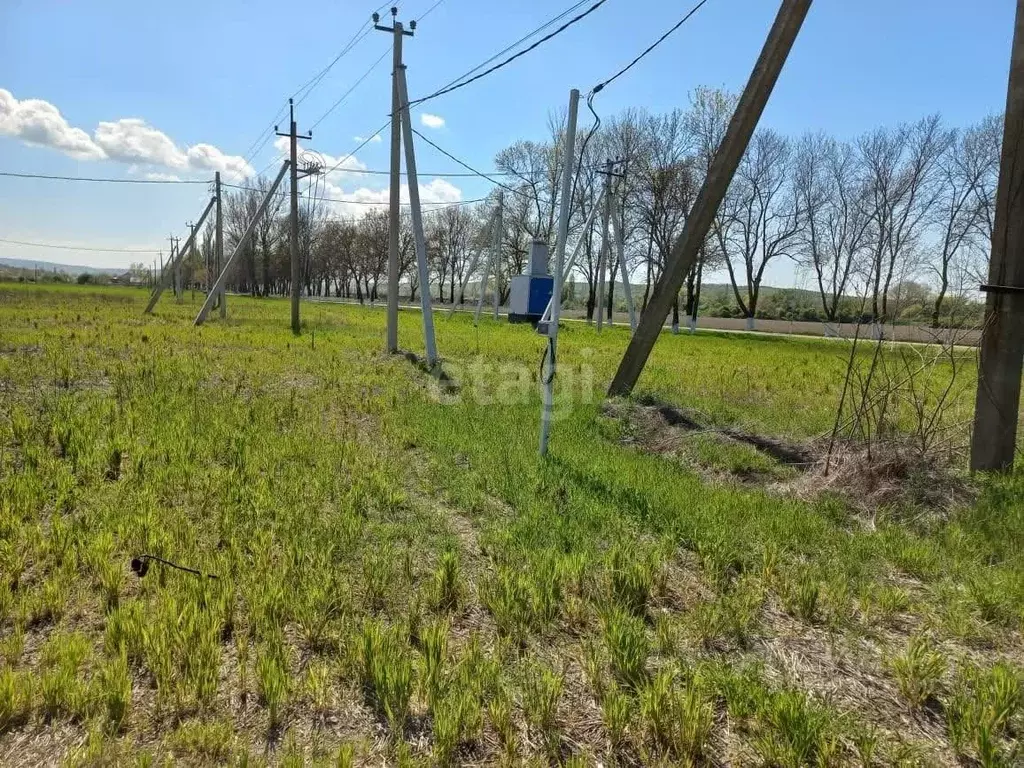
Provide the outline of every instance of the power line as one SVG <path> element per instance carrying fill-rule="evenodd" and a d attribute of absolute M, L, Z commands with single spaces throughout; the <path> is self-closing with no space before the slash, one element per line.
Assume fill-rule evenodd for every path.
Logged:
<path fill-rule="evenodd" d="M 370 206 L 386 206 L 388 201 L 376 201 L 330 198 L 318 196 L 314 199 L 317 201 Z M 487 198 L 476 198 L 469 200 L 461 201 L 450 203 L 441 201 L 433 202 L 421 202 L 425 206 L 454 206 L 470 204 L 484 201 Z M 223 186 L 241 190 L 251 191 L 255 188 L 234 184 L 222 183 Z M 277 191 L 274 196 L 283 197 L 290 193 L 286 191 Z M 308 189 L 306 194 L 299 194 L 300 198 L 305 199 L 309 198 Z M 410 205 L 410 203 L 401 203 L 401 206 L 405 207 Z"/>
<path fill-rule="evenodd" d="M 54 175 L 13 172 L 0 172 L 0 176 L 16 178 L 73 181 L 130 184 L 209 184 L 211 180 L 152 179 L 130 179 L 99 177 L 86 177 Z"/>
<path fill-rule="evenodd" d="M 590 95 L 598 93 L 606 86 L 628 71 L 651 52 L 694 15 L 709 0 L 700 0 L 690 11 L 653 43 L 624 67 L 606 80 L 600 83 L 591 90 Z"/>
<path fill-rule="evenodd" d="M 559 21 L 566 16 L 585 4 L 588 0 L 581 0 L 577 3 L 517 40 L 472 69 L 453 79 L 439 89 L 442 90 L 472 75 L 481 69 L 517 47 L 526 41 Z"/>
<path fill-rule="evenodd" d="M 554 31 L 536 41 L 526 48 L 482 72 L 464 80 L 460 78 L 454 83 L 440 89 L 429 95 L 409 102 L 408 107 L 418 105 L 461 88 L 486 76 L 502 68 L 517 59 L 525 55 L 580 21 L 603 5 L 608 0 L 598 0 L 585 11 L 577 15 L 559 27 Z"/>
<path fill-rule="evenodd" d="M 433 148 L 479 177 L 483 178 L 500 187 L 515 194 L 534 200 L 534 196 L 496 180 L 490 176 L 479 171 L 442 148 L 430 139 L 414 128 L 412 132 L 433 147 Z M 546 203 L 551 201 L 542 201 Z"/>
<path fill-rule="evenodd" d="M 430 8 L 421 15 L 418 19 L 418 21 L 421 21 L 431 14 L 438 6 L 444 2 L 444 0 L 436 0 Z"/>
<path fill-rule="evenodd" d="M 391 52 L 388 47 L 382 54 L 356 81 L 348 90 L 344 92 L 340 98 L 336 101 L 311 125 L 310 130 L 316 127 L 348 97 L 371 73 L 385 58 Z"/>
<path fill-rule="evenodd" d="M 59 244 L 0 239 L 0 243 L 16 245 L 56 249 L 113 253 L 161 253 L 161 249 L 156 248 L 152 249 L 133 249 L 111 248 L 100 248 L 84 246 L 78 246 Z"/>

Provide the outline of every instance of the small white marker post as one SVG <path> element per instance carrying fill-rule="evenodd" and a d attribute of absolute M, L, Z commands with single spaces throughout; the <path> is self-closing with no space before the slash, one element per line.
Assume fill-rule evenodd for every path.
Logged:
<path fill-rule="evenodd" d="M 571 203 L 574 155 L 579 95 L 578 89 L 571 89 L 570 96 L 567 126 L 563 151 L 565 160 L 561 182 L 561 197 L 558 224 L 551 320 L 547 329 L 548 345 L 542 369 L 543 388 L 543 404 L 539 450 L 541 456 L 547 456 L 550 428 L 553 408 L 554 380 L 556 374 L 557 344 L 563 282 L 563 268 L 568 227 L 569 209 Z"/>

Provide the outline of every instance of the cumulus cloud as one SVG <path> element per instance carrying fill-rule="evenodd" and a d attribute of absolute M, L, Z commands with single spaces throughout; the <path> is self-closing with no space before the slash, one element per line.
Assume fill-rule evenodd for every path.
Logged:
<path fill-rule="evenodd" d="M 138 117 L 99 122 L 92 136 L 82 129 L 70 126 L 55 106 L 46 101 L 35 99 L 18 100 L 8 91 L 0 88 L 0 135 L 9 135 L 31 145 L 53 148 L 79 160 L 108 160 L 167 169 L 187 173 L 225 172 L 247 177 L 253 175 L 253 169 L 242 157 L 227 155 L 213 145 L 201 143 L 183 149 L 164 133 Z"/>
<path fill-rule="evenodd" d="M 382 143 L 382 138 L 379 132 L 368 139 L 362 136 L 354 136 L 352 140 L 359 142 L 378 143 Z"/>
<path fill-rule="evenodd" d="M 326 175 L 328 179 L 336 179 L 361 175 L 363 171 L 367 170 L 367 166 L 356 157 L 347 155 L 335 156 L 329 154 L 300 147 L 299 152 L 299 163 L 300 167 L 307 162 L 321 163 L 324 170 L 335 169 Z M 285 137 L 280 137 L 274 141 L 274 147 L 278 152 L 281 159 L 287 158 L 289 154 L 289 139 Z"/>
<path fill-rule="evenodd" d="M 445 125 L 445 121 L 442 117 L 428 113 L 421 113 L 420 118 L 421 124 L 428 128 L 437 129 L 441 128 Z"/>
<path fill-rule="evenodd" d="M 46 101 L 35 99 L 18 100 L 8 90 L 0 89 L 0 135 L 12 136 L 30 145 L 56 148 L 74 158 L 82 160 L 104 159 L 104 152 L 84 130 L 72 127 L 54 106 Z"/>

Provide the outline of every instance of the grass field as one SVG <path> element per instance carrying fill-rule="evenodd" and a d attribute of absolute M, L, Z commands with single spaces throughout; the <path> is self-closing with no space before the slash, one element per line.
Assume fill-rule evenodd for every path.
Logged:
<path fill-rule="evenodd" d="M 1019 765 L 1024 758 L 1024 474 L 976 480 L 968 497 L 940 511 L 899 504 L 871 509 L 841 489 L 824 492 L 799 477 L 806 472 L 723 431 L 750 433 L 811 447 L 833 425 L 849 348 L 843 342 L 739 335 L 663 336 L 633 402 L 604 407 L 602 393 L 628 340 L 628 331 L 569 324 L 560 337 L 559 390 L 550 457 L 536 457 L 540 406 L 536 381 L 543 341 L 528 328 L 437 314 L 438 347 L 459 387 L 443 385 L 402 356 L 385 357 L 382 309 L 306 303 L 302 337 L 289 333 L 287 302 L 229 297 L 229 319 L 191 327 L 198 304 L 164 298 L 153 317 L 142 317 L 146 295 L 134 290 L 6 285 L 0 289 L 0 755 L 3 764 L 446 764 Z M 654 446 L 651 402 L 670 403 L 699 418 L 705 429 L 671 431 Z M 953 393 L 953 420 L 971 414 L 973 367 Z M 418 314 L 401 314 L 402 348 L 421 350 Z M 141 555 L 155 556 L 198 571 L 191 574 Z"/>

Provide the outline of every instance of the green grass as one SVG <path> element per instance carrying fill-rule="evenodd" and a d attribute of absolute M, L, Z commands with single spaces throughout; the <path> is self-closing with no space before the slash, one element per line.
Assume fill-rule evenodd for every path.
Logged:
<path fill-rule="evenodd" d="M 1024 609 L 1024 474 L 981 480 L 978 501 L 944 516 L 879 513 L 871 524 L 843 497 L 773 490 L 768 483 L 794 475 L 752 447 L 705 434 L 687 436 L 684 461 L 631 444 L 601 409 L 602 394 L 629 339 L 626 329 L 567 324 L 560 338 L 555 421 L 549 458 L 537 459 L 540 402 L 535 378 L 544 342 L 526 327 L 437 315 L 438 346 L 458 387 L 445 389 L 402 357 L 385 357 L 382 309 L 306 303 L 302 337 L 289 333 L 286 302 L 229 296 L 229 319 L 191 327 L 197 305 L 164 299 L 153 317 L 142 317 L 145 294 L 127 289 L 0 287 L 0 754 L 15 745 L 42 762 L 307 760 L 343 764 L 720 761 L 782 765 L 951 762 L 960 755 L 996 766 L 1018 760 L 1022 721 L 1020 634 Z M 849 347 L 827 340 L 702 334 L 661 338 L 637 392 L 700 414 L 701 423 L 803 442 L 831 428 Z M 419 315 L 401 313 L 400 345 L 421 350 Z M 200 570 L 201 577 L 150 561 L 143 576 L 129 566 L 142 553 Z M 855 674 L 872 675 L 890 694 L 868 700 Z M 971 413 L 970 387 L 958 390 L 951 419 Z M 745 480 L 717 482 L 708 469 Z"/>

